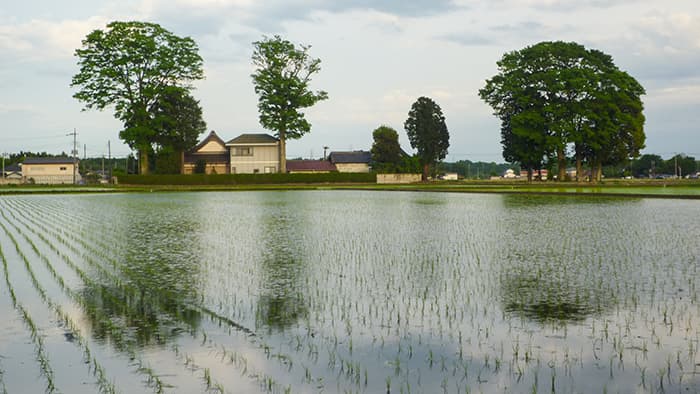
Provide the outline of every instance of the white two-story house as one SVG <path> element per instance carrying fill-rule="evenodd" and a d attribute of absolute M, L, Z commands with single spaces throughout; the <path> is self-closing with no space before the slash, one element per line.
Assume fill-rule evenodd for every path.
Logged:
<path fill-rule="evenodd" d="M 230 156 L 229 168 L 231 174 L 256 173 L 276 173 L 279 169 L 279 140 L 271 135 L 265 134 L 243 134 L 225 143 L 229 150 Z"/>

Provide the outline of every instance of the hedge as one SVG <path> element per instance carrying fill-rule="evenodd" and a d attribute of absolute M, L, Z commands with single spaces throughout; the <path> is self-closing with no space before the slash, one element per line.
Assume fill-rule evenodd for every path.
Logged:
<path fill-rule="evenodd" d="M 345 173 L 333 172 L 331 173 L 300 173 L 282 174 L 278 173 L 268 174 L 203 174 L 181 175 L 126 175 L 118 177 L 118 184 L 137 185 L 230 185 L 263 184 L 303 184 L 326 183 L 376 183 L 376 173 Z"/>

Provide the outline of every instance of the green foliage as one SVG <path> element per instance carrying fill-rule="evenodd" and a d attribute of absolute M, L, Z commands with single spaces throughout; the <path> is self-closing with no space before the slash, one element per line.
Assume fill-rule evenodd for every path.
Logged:
<path fill-rule="evenodd" d="M 383 125 L 373 131 L 373 137 L 374 141 L 371 150 L 372 158 L 371 166 L 374 171 L 382 173 L 390 173 L 397 172 L 401 166 L 403 159 L 405 155 L 401 149 L 398 138 L 398 133 L 393 128 Z"/>
<path fill-rule="evenodd" d="M 252 75 L 255 91 L 258 96 L 258 106 L 260 123 L 265 128 L 273 131 L 280 141 L 279 160 L 281 173 L 286 172 L 286 138 L 297 139 L 311 130 L 311 125 L 300 110 L 314 105 L 319 101 L 327 99 L 329 95 L 324 91 L 313 92 L 309 88 L 312 75 L 320 71 L 320 60 L 311 58 L 308 53 L 310 46 L 295 47 L 292 43 L 277 35 L 271 38 L 265 37 L 260 41 L 253 42 L 254 50 L 252 60 L 256 70 Z"/>
<path fill-rule="evenodd" d="M 202 109 L 197 101 L 184 89 L 176 87 L 166 87 L 153 108 L 153 126 L 156 131 L 155 142 L 162 147 L 169 147 L 175 150 L 182 151 L 188 150 L 197 145 L 199 135 L 206 130 L 206 124 L 202 118 Z"/>
<path fill-rule="evenodd" d="M 193 172 L 196 174 L 204 174 L 206 171 L 206 160 L 202 159 L 198 159 L 195 164 L 195 166 Z"/>
<path fill-rule="evenodd" d="M 616 67 L 610 56 L 596 50 L 589 50 L 576 43 L 559 42 L 543 42 L 514 52 L 506 53 L 498 63 L 499 73 L 487 81 L 486 86 L 479 91 L 479 96 L 494 109 L 494 114 L 502 120 L 501 132 L 504 158 L 510 162 L 520 162 L 526 169 L 541 168 L 546 158 L 556 157 L 560 175 L 564 172 L 567 162 L 567 148 L 573 144 L 575 157 L 580 162 L 584 160 L 599 169 L 602 164 L 618 163 L 638 154 L 644 146 L 643 117 L 642 113 L 643 107 L 640 97 L 645 91 L 635 79 Z"/>
<path fill-rule="evenodd" d="M 181 174 L 182 162 L 181 151 L 173 149 L 174 148 L 168 146 L 159 150 L 156 155 L 155 164 L 155 174 Z"/>
<path fill-rule="evenodd" d="M 487 178 L 492 175 L 495 176 L 501 176 L 507 169 L 513 169 L 515 173 L 520 173 L 520 165 L 513 165 L 505 163 L 485 162 L 473 162 L 469 160 L 461 160 L 456 162 L 441 162 L 439 167 L 441 172 L 454 172 L 466 179 L 482 179 Z"/>
<path fill-rule="evenodd" d="M 299 173 L 289 174 L 285 173 L 263 174 L 204 174 L 182 175 L 128 175 L 119 178 L 119 184 L 146 185 L 230 185 L 283 184 L 305 184 L 328 183 L 376 183 L 376 173 L 345 173 L 333 172 L 331 173 Z"/>
<path fill-rule="evenodd" d="M 425 97 L 420 97 L 412 106 L 407 119 L 404 124 L 405 129 L 412 147 L 418 151 L 417 155 L 423 166 L 423 178 L 426 179 L 428 175 L 429 167 L 441 160 L 445 158 L 449 144 L 449 135 L 444 116 L 439 106 L 432 99 Z"/>
<path fill-rule="evenodd" d="M 120 136 L 131 148 L 140 150 L 142 155 L 150 153 L 152 144 L 156 143 L 157 128 L 153 123 L 153 111 L 165 93 L 174 87 L 188 92 L 191 88 L 190 82 L 203 78 L 202 59 L 199 55 L 196 43 L 190 37 L 180 38 L 156 24 L 144 22 L 122 22 L 116 21 L 108 24 L 106 29 L 92 31 L 82 42 L 82 48 L 75 51 L 80 70 L 72 79 L 71 86 L 79 89 L 73 96 L 85 104 L 85 108 L 102 110 L 109 106 L 114 106 L 114 116 L 125 124 Z"/>
<path fill-rule="evenodd" d="M 258 107 L 260 115 L 260 123 L 267 129 L 275 131 L 278 138 L 282 138 L 282 132 L 287 138 L 297 139 L 310 131 L 311 126 L 300 109 L 311 107 L 317 102 L 328 98 L 327 92 L 321 91 L 314 92 L 309 90 L 312 75 L 320 71 L 320 59 L 311 58 L 308 53 L 310 46 L 301 45 L 298 49 L 294 44 L 276 35 L 271 38 L 265 37 L 260 41 L 253 42 L 254 50 L 252 58 L 256 70 L 252 75 L 256 93 L 259 97 Z"/>

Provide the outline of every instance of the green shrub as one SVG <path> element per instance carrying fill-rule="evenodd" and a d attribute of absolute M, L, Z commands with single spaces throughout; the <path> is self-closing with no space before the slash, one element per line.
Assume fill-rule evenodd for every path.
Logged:
<path fill-rule="evenodd" d="M 336 173 L 317 173 L 303 174 L 299 173 L 289 174 L 208 174 L 176 175 L 127 175 L 119 177 L 119 184 L 144 185 L 247 185 L 270 184 L 303 184 L 326 183 L 376 183 L 376 173 Z"/>

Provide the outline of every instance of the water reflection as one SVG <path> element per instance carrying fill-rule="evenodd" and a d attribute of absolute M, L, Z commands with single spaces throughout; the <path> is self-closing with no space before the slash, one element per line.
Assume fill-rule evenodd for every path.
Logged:
<path fill-rule="evenodd" d="M 300 319 L 304 319 L 309 313 L 302 294 L 301 285 L 304 273 L 304 262 L 302 234 L 308 223 L 304 223 L 303 209 L 304 201 L 289 204 L 289 198 L 282 198 L 283 194 L 276 193 L 266 197 L 272 200 L 265 201 L 260 220 L 262 239 L 260 238 L 262 253 L 260 265 L 261 269 L 261 292 L 256 307 L 256 329 L 267 328 L 269 332 L 276 331 L 283 331 L 295 325 Z"/>
<path fill-rule="evenodd" d="M 502 297 L 503 307 L 505 311 L 538 323 L 564 323 L 581 321 L 594 314 L 599 314 L 608 307 L 607 303 L 609 299 L 602 294 L 581 288 L 578 283 L 568 283 L 552 278 L 535 277 L 530 274 L 523 273 L 505 274 L 501 282 Z"/>
<path fill-rule="evenodd" d="M 103 275 L 80 291 L 84 300 L 84 308 L 96 337 L 109 340 L 118 347 L 136 345 L 140 347 L 167 343 L 184 332 L 195 332 L 200 324 L 202 316 L 195 306 L 198 300 L 197 279 L 200 267 L 198 247 L 194 234 L 199 231 L 199 224 L 186 215 L 178 215 L 169 202 L 165 200 L 153 203 L 147 213 L 133 206 L 127 205 L 119 220 L 112 224 L 115 232 L 123 237 L 118 255 L 108 257 L 118 264 L 117 277 Z"/>

